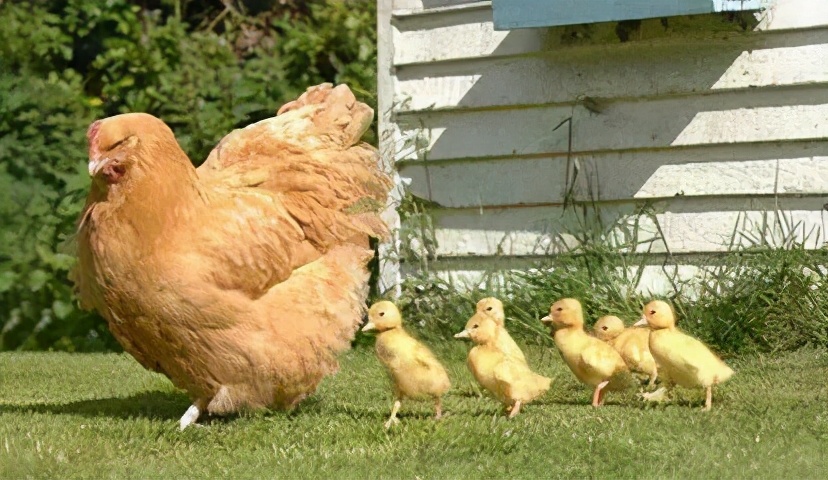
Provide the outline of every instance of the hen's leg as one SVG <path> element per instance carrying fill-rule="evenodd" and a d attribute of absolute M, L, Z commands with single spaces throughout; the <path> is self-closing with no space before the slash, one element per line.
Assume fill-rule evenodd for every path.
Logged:
<path fill-rule="evenodd" d="M 182 431 L 190 425 L 195 423 L 204 409 L 207 402 L 201 399 L 194 402 L 187 410 L 181 418 L 180 421 L 180 429 Z"/>
<path fill-rule="evenodd" d="M 399 423 L 399 421 L 396 417 L 399 410 L 401 406 L 401 401 L 397 399 L 393 405 L 391 414 L 384 426 L 387 430 L 391 425 Z"/>
<path fill-rule="evenodd" d="M 435 415 L 434 419 L 437 420 L 441 419 L 442 415 L 442 408 L 441 397 L 437 397 L 435 401 Z"/>
<path fill-rule="evenodd" d="M 592 407 L 597 407 L 601 405 L 602 401 L 602 389 L 610 382 L 607 380 L 602 382 L 597 385 L 594 391 L 592 403 Z"/>

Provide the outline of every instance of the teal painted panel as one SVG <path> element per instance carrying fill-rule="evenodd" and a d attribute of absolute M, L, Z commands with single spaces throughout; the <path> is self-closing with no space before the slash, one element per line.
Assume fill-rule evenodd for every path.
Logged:
<path fill-rule="evenodd" d="M 726 11 L 758 10 L 764 7 L 768 0 L 493 0 L 494 24 L 496 30 L 508 30 L 522 28 L 555 26 L 628 20 L 711 13 Z"/>

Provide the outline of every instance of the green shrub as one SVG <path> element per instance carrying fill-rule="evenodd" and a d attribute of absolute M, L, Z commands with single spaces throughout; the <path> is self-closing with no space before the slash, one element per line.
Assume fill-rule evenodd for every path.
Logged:
<path fill-rule="evenodd" d="M 326 81 L 349 84 L 358 97 L 375 107 L 376 48 L 375 2 L 248 0 L 223 3 L 209 0 L 59 0 L 7 1 L 0 2 L 0 235 L 0 349 L 85 349 L 118 348 L 98 316 L 77 310 L 66 275 L 73 261 L 71 236 L 87 190 L 85 130 L 95 118 L 133 111 L 145 111 L 160 117 L 172 127 L 185 151 L 198 164 L 226 132 L 273 115 L 279 106 L 312 85 Z"/>

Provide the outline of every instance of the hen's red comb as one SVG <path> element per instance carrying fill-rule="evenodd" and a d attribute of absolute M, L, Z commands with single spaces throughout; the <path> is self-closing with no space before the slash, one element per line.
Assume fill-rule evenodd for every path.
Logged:
<path fill-rule="evenodd" d="M 101 124 L 101 120 L 97 120 L 90 125 L 88 129 L 86 134 L 88 142 L 89 148 L 89 158 L 95 158 L 99 152 L 99 148 L 97 144 L 97 136 L 99 132 Z"/>

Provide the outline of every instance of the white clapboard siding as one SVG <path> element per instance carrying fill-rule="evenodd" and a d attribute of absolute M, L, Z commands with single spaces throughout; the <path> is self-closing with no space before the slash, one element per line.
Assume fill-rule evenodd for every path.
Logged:
<path fill-rule="evenodd" d="M 430 210 L 436 247 L 429 244 L 429 267 L 445 277 L 472 286 L 494 270 L 525 269 L 551 254 L 576 249 L 586 228 L 603 241 L 662 265 L 646 266 L 638 291 L 664 291 L 672 276 L 688 279 L 724 251 L 765 241 L 777 245 L 794 240 L 814 249 L 824 245 L 828 220 L 828 114 L 828 0 L 775 0 L 752 32 L 743 32 L 724 15 L 670 17 L 668 28 L 657 19 L 643 21 L 631 41 L 619 43 L 614 23 L 506 31 L 493 30 L 491 3 L 456 0 L 392 0 L 384 29 L 380 30 L 381 140 L 412 194 L 435 203 Z M 411 239 L 406 251 L 421 249 L 424 242 Z M 415 261 L 401 271 L 418 268 Z"/>
<path fill-rule="evenodd" d="M 395 66 L 410 64 L 483 57 L 494 55 L 512 55 L 537 51 L 542 47 L 545 37 L 545 29 L 530 29 L 510 31 L 493 31 L 491 7 L 484 2 L 480 2 L 432 15 L 418 15 L 401 18 L 395 20 L 392 39 L 394 45 L 408 45 L 417 48 L 395 48 L 393 60 Z"/>
<path fill-rule="evenodd" d="M 630 199 L 731 195 L 828 195 L 828 143 L 823 142 L 757 144 L 735 152 L 728 146 L 637 152 L 606 152 L 573 156 L 571 170 L 577 169 L 573 193 L 576 200 L 616 201 Z M 401 176 L 411 178 L 410 193 L 434 202 L 443 207 L 463 208 L 562 203 L 567 189 L 567 156 L 559 155 L 554 157 L 485 159 L 457 162 L 401 162 L 398 166 Z"/>
<path fill-rule="evenodd" d="M 440 11 L 444 9 L 477 3 L 483 3 L 490 7 L 491 2 L 482 2 L 475 0 L 378 0 L 381 2 L 386 2 L 391 1 L 393 12 L 397 14 L 408 14 Z"/>
<path fill-rule="evenodd" d="M 828 213 L 822 208 L 827 198 L 772 199 L 752 198 L 709 199 L 690 201 L 681 198 L 654 205 L 652 216 L 633 217 L 636 204 L 605 205 L 599 210 L 602 221 L 609 226 L 621 221 L 617 228 L 612 229 L 605 240 L 623 244 L 637 223 L 639 233 L 634 250 L 640 252 L 670 252 L 674 253 L 723 252 L 735 246 L 749 246 L 762 241 L 779 244 L 789 235 L 813 248 L 823 245 L 824 236 L 813 228 L 825 229 Z M 448 209 L 432 211 L 439 256 L 518 256 L 557 253 L 578 244 L 573 234 L 581 230 L 578 217 L 559 206 L 538 206 L 534 207 L 490 209 Z M 775 207 L 786 211 L 778 219 Z M 734 238 L 735 228 L 743 233 Z"/>
<path fill-rule="evenodd" d="M 675 98 L 671 97 L 645 101 L 627 100 L 605 103 L 602 113 L 594 113 L 583 106 L 545 106 L 522 109 L 428 113 L 411 118 L 403 116 L 398 118 L 402 136 L 418 136 L 428 143 L 427 154 L 411 154 L 407 158 L 414 159 L 426 157 L 431 160 L 467 157 L 507 156 L 566 152 L 569 147 L 567 126 L 554 131 L 554 127 L 571 116 L 573 132 L 571 150 L 576 152 L 660 148 L 678 146 L 814 139 L 828 139 L 828 87 L 805 87 L 795 89 L 776 89 L 760 92 L 751 89 Z"/>
<path fill-rule="evenodd" d="M 648 265 L 643 267 L 643 271 L 639 280 L 631 289 L 645 295 L 658 294 L 668 291 L 673 283 L 686 284 L 698 279 L 707 267 L 694 265 L 668 265 L 662 266 Z M 455 285 L 469 289 L 480 288 L 485 288 L 493 283 L 498 283 L 502 275 L 485 268 L 475 270 L 458 268 L 442 269 L 439 263 L 434 266 L 437 271 L 437 276 Z M 631 282 L 638 278 L 639 267 L 634 266 L 627 269 L 626 276 Z M 538 305 L 539 312 L 546 313 L 543 309 L 549 307 Z M 689 291 L 684 293 L 692 298 L 695 292 Z M 523 266 L 520 271 L 525 271 L 532 266 Z M 623 277 L 624 273 L 617 271 L 619 278 Z M 502 298 L 508 302 L 508 297 Z"/>
<path fill-rule="evenodd" d="M 766 11 L 758 29 L 767 31 L 778 30 L 801 29 L 828 25 L 828 2 L 821 0 L 774 0 L 770 8 Z"/>
<path fill-rule="evenodd" d="M 695 44 L 669 44 L 617 46 L 562 51 L 542 55 L 475 60 L 459 63 L 418 65 L 398 68 L 396 101 L 400 106 L 398 111 L 463 108 L 478 108 L 570 102 L 582 96 L 611 98 L 656 96 L 709 91 L 713 89 L 735 89 L 791 85 L 828 84 L 828 29 L 807 32 L 800 41 L 821 42 L 786 47 L 789 37 L 779 35 L 750 37 L 750 41 L 730 42 L 702 42 Z"/>

